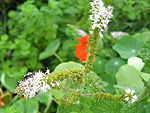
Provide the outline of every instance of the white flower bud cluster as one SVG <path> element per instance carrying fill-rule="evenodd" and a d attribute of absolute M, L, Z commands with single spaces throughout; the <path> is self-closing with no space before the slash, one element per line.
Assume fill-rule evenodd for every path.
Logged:
<path fill-rule="evenodd" d="M 113 31 L 115 32 L 111 32 L 112 37 L 115 38 L 120 38 L 126 35 L 129 35 L 127 33 L 120 31 Z"/>
<path fill-rule="evenodd" d="M 47 78 L 48 80 L 47 74 L 51 74 L 48 72 L 51 70 L 48 70 L 44 73 L 39 70 L 39 72 L 35 72 L 33 76 L 31 77 L 29 77 L 26 79 L 18 82 L 20 83 L 18 87 L 15 89 L 18 89 L 19 93 L 19 94 L 23 94 L 23 96 L 31 98 L 35 96 L 38 92 L 44 92 L 42 93 L 46 92 L 51 89 L 50 85 L 47 84 Z M 50 84 L 51 84 L 52 87 L 56 86 L 55 85 L 59 86 L 59 83 L 57 82 L 53 83 L 53 79 Z"/>
<path fill-rule="evenodd" d="M 104 30 L 107 26 L 110 21 L 109 19 L 113 17 L 112 12 L 113 12 L 113 8 L 112 6 L 108 6 L 106 9 L 104 6 L 104 4 L 102 0 L 95 0 L 89 4 L 91 4 L 90 14 L 91 13 L 90 17 L 89 18 L 91 21 L 91 29 L 94 30 L 96 28 L 100 29 L 99 30 L 99 32 L 103 32 Z M 90 33 L 93 34 L 92 30 Z"/>
<path fill-rule="evenodd" d="M 135 91 L 133 90 L 131 91 L 130 89 L 126 89 L 125 92 L 128 94 L 125 94 L 126 98 L 125 99 L 126 101 L 133 104 L 136 100 L 137 102 L 137 95 L 134 95 Z"/>

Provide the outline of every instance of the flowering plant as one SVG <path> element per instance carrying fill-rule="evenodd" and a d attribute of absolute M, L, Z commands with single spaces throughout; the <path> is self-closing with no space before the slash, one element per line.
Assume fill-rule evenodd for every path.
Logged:
<path fill-rule="evenodd" d="M 110 21 L 109 19 L 113 17 L 112 13 L 113 11 L 113 7 L 109 5 L 106 9 L 102 0 L 95 0 L 89 4 L 91 4 L 90 16 L 89 18 L 91 21 L 91 26 L 89 31 L 89 35 L 83 36 L 77 40 L 81 43 L 76 45 L 76 50 L 75 54 L 77 58 L 80 58 L 80 62 L 85 61 L 85 66 L 74 62 L 62 63 L 57 66 L 52 73 L 49 69 L 44 73 L 40 71 L 36 72 L 28 73 L 23 76 L 24 77 L 19 83 L 19 84 L 15 90 L 15 93 L 25 96 L 26 98 L 30 98 L 34 97 L 38 94 L 43 93 L 50 91 L 54 96 L 55 102 L 59 105 L 58 112 L 66 111 L 71 109 L 69 112 L 74 112 L 78 111 L 85 112 L 106 112 L 110 111 L 118 112 L 116 111 L 122 112 L 126 112 L 138 104 L 136 103 L 141 101 L 143 97 L 145 97 L 149 89 L 148 89 L 150 84 L 145 81 L 146 76 L 143 76 L 140 78 L 136 76 L 137 80 L 141 86 L 147 85 L 144 90 L 140 93 L 135 90 L 130 90 L 133 88 L 130 86 L 138 85 L 134 83 L 127 84 L 119 79 L 125 79 L 124 74 L 123 77 L 121 72 L 124 72 L 124 69 L 127 69 L 132 72 L 138 73 L 139 71 L 134 70 L 134 66 L 133 63 L 128 62 L 128 64 L 121 67 L 116 75 L 117 84 L 115 87 L 117 93 L 118 88 L 119 89 L 118 93 L 114 94 L 108 92 L 106 87 L 107 83 L 102 81 L 102 80 L 97 74 L 92 71 L 94 62 L 95 62 L 95 57 L 98 51 L 98 43 L 100 39 L 100 33 L 104 32 Z M 113 47 L 117 52 L 118 46 L 121 48 L 119 42 Z M 118 66 L 118 62 L 115 61 L 114 64 L 116 66 L 112 67 Z M 136 40 L 140 45 L 141 41 Z M 112 72 L 108 70 L 105 72 L 111 73 Z M 56 91 L 59 95 L 60 94 L 58 98 L 56 93 Z M 131 52 L 134 53 L 133 49 Z M 73 110 L 70 108 L 75 108 Z M 129 87 L 128 89 L 125 88 Z M 121 38 L 123 40 L 125 39 Z"/>

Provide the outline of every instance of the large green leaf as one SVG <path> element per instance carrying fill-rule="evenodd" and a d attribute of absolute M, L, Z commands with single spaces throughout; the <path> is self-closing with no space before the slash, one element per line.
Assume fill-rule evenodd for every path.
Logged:
<path fill-rule="evenodd" d="M 38 102 L 36 98 L 32 98 L 32 99 L 25 100 L 24 98 L 23 103 L 23 104 L 26 112 L 24 113 L 37 113 L 39 108 L 39 106 Z"/>
<path fill-rule="evenodd" d="M 139 71 L 132 66 L 128 65 L 124 65 L 120 67 L 118 73 L 117 71 L 116 77 L 117 85 L 124 86 L 124 87 L 137 86 L 143 86 L 143 83 L 140 78 L 139 75 L 143 77 L 146 81 L 150 78 L 150 75 L 145 73 L 143 73 Z"/>
<path fill-rule="evenodd" d="M 132 57 L 128 59 L 128 64 L 134 67 L 138 70 L 141 71 L 144 66 L 144 64 L 141 58 L 136 57 Z"/>
<path fill-rule="evenodd" d="M 4 73 L 3 73 L 1 77 L 1 81 L 3 86 L 8 90 L 13 93 L 15 88 L 16 88 L 17 83 L 15 79 L 14 78 L 9 76 Z"/>
<path fill-rule="evenodd" d="M 137 33 L 132 37 L 135 37 L 144 41 L 145 43 L 150 37 L 150 32 L 145 32 L 141 33 Z"/>
<path fill-rule="evenodd" d="M 105 66 L 105 65 L 107 61 L 108 60 L 103 58 L 97 57 L 96 56 L 96 61 L 94 63 L 93 67 L 93 71 L 97 73 L 101 73 L 104 72 L 105 68 L 104 70 Z"/>
<path fill-rule="evenodd" d="M 121 110 L 120 113 L 137 113 L 137 108 L 136 104 L 125 104 Z"/>
<path fill-rule="evenodd" d="M 141 39 L 134 38 L 130 36 L 125 36 L 119 40 L 113 47 L 114 50 L 118 52 L 121 57 L 125 59 L 132 57 L 137 56 L 136 52 L 141 50 L 141 47 L 144 42 L 145 41 L 139 40 Z"/>
<path fill-rule="evenodd" d="M 50 91 L 43 94 L 42 92 L 39 96 L 38 94 L 38 98 L 39 102 L 44 103 L 46 105 L 46 109 L 45 107 L 44 112 L 47 112 L 53 100 L 52 95 L 52 93 Z"/>
<path fill-rule="evenodd" d="M 114 92 L 114 87 L 113 86 L 115 83 L 114 77 L 115 78 L 113 75 L 109 74 L 100 74 L 100 79 L 101 77 L 102 81 L 104 81 L 108 83 L 110 83 L 105 87 L 106 93 L 110 93 L 113 94 Z"/>
<path fill-rule="evenodd" d="M 57 50 L 60 44 L 60 41 L 58 39 L 56 40 L 49 45 L 47 47 L 44 52 L 41 52 L 39 56 L 39 60 L 42 60 L 47 58 L 53 55 Z"/>
<path fill-rule="evenodd" d="M 25 113 L 24 104 L 23 106 L 22 100 L 19 100 L 16 102 L 11 106 L 6 108 L 6 112 L 9 113 Z"/>
<path fill-rule="evenodd" d="M 68 106 L 58 106 L 57 113 L 79 113 L 80 109 L 76 106 L 78 105 L 69 105 L 71 106 L 66 107 Z"/>
<path fill-rule="evenodd" d="M 110 60 L 106 63 L 105 68 L 105 72 L 109 74 L 111 74 L 115 76 L 115 75 L 117 72 L 120 66 L 124 65 L 126 62 L 126 61 L 120 58 L 114 58 Z"/>
<path fill-rule="evenodd" d="M 101 101 L 93 102 L 93 103 L 91 107 L 90 106 L 90 111 L 92 111 L 94 113 L 120 113 L 120 111 L 124 104 L 122 103 L 114 102 L 107 100 L 99 100 Z"/>
<path fill-rule="evenodd" d="M 55 69 L 54 71 L 56 72 L 60 71 L 64 71 L 62 70 L 66 69 L 76 68 L 81 69 L 82 68 L 83 70 L 84 66 L 78 63 L 77 63 L 70 61 L 68 62 L 59 64 Z"/>

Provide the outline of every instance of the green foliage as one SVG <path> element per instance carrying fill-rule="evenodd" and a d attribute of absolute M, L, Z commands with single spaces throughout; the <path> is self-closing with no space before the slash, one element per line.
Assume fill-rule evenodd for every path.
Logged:
<path fill-rule="evenodd" d="M 136 52 L 141 50 L 141 47 L 143 43 L 144 42 L 138 39 L 134 38 L 133 38 L 130 36 L 125 36 L 119 40 L 113 47 L 114 50 L 118 52 L 121 57 L 125 59 L 132 57 L 137 56 Z"/>
<path fill-rule="evenodd" d="M 124 86 L 124 87 L 135 86 L 143 86 L 143 84 L 139 76 L 139 75 L 143 77 L 144 79 L 148 81 L 150 77 L 150 75 L 145 73 L 142 73 L 134 68 L 135 67 L 126 64 L 126 65 L 121 66 L 119 70 L 116 75 L 116 77 L 117 85 Z"/>
<path fill-rule="evenodd" d="M 39 55 L 39 60 L 42 60 L 47 58 L 51 56 L 56 53 L 56 51 L 58 48 L 60 44 L 60 41 L 59 40 L 55 40 L 52 44 L 48 45 L 44 52 L 41 52 Z"/>
<path fill-rule="evenodd" d="M 102 73 L 105 71 L 105 67 L 104 67 L 107 61 L 107 59 L 98 57 L 96 57 L 96 61 L 94 63 L 93 67 L 93 71 L 97 73 L 97 74 Z"/>
<path fill-rule="evenodd" d="M 144 66 L 144 63 L 141 61 L 143 60 L 137 57 L 132 57 L 128 59 L 128 64 L 134 67 L 139 71 L 141 71 Z"/>
<path fill-rule="evenodd" d="M 103 81 L 107 82 L 108 84 L 109 85 L 105 86 L 105 89 L 107 93 L 114 94 L 114 89 L 113 85 L 117 84 L 116 83 L 114 75 L 108 74 L 101 74 L 100 77 L 102 80 Z"/>
<path fill-rule="evenodd" d="M 12 105 L 11 107 L 7 107 L 6 109 L 6 113 L 19 113 L 24 112 L 33 113 L 37 113 L 38 109 L 39 109 L 38 102 L 36 98 L 33 99 L 25 101 L 27 100 L 19 100 Z"/>
<path fill-rule="evenodd" d="M 134 33 L 138 31 L 143 31 L 141 30 L 148 28 L 149 30 L 150 26 L 150 23 L 148 15 L 150 15 L 149 2 L 149 0 L 144 0 L 140 1 L 136 0 L 114 0 L 110 3 L 114 6 L 114 10 L 113 14 L 114 16 L 113 20 L 110 24 L 111 28 L 109 28 L 109 31 L 122 31 L 134 34 Z"/>
<path fill-rule="evenodd" d="M 150 40 L 148 38 L 148 40 L 142 47 L 141 51 L 138 53 L 139 55 L 142 59 L 146 66 L 150 69 L 150 50 L 149 52 L 150 48 Z"/>
<path fill-rule="evenodd" d="M 125 60 L 118 58 L 113 58 L 107 62 L 105 66 L 105 72 L 109 74 L 115 75 L 117 72 L 120 66 L 121 66 L 126 63 Z M 113 68 L 112 69 L 112 67 L 113 67 Z"/>
<path fill-rule="evenodd" d="M 42 94 L 42 92 L 39 96 L 38 94 L 38 101 L 41 103 L 45 104 L 46 106 L 44 110 L 44 112 L 47 112 L 49 109 L 50 105 L 51 105 L 53 100 L 52 95 L 52 93 L 50 92 L 46 92 L 46 94 Z"/>
<path fill-rule="evenodd" d="M 85 69 L 83 65 L 79 63 L 79 60 L 75 56 L 75 46 L 80 35 L 76 33 L 76 30 L 81 29 L 88 33 L 90 26 L 90 21 L 88 20 L 89 6 L 90 0 L 48 0 L 44 1 L 40 0 L 24 0 L 24 3 L 19 2 L 6 3 L 0 6 L 0 14 L 0 37 L 0 77 L 2 101 L 3 104 L 0 112 L 5 113 L 30 113 L 45 112 L 49 113 L 51 112 L 66 113 L 99 113 L 103 112 L 126 113 L 149 113 L 150 100 L 148 95 L 140 102 L 133 104 L 129 104 L 122 102 L 113 102 L 109 100 L 99 100 L 96 98 L 91 96 L 85 97 L 77 97 L 70 106 L 61 106 L 61 99 L 63 98 L 67 100 L 69 95 L 71 91 L 67 89 L 65 90 L 53 89 L 45 94 L 39 94 L 37 98 L 26 100 L 14 95 L 14 90 L 18 80 L 21 80 L 23 74 L 27 73 L 29 71 L 35 71 L 48 68 L 55 73 L 75 68 L 82 70 Z M 128 0 L 105 0 L 104 2 L 108 4 L 112 4 L 114 7 L 113 19 L 109 25 L 108 33 L 104 33 L 104 38 L 99 39 L 98 54 L 94 63 L 92 72 L 88 73 L 85 80 L 86 84 L 82 84 L 81 92 L 84 94 L 89 94 L 105 92 L 107 93 L 121 95 L 125 94 L 124 90 L 129 88 L 133 90 L 138 94 L 144 90 L 143 81 L 147 82 L 150 77 L 149 73 L 150 63 L 150 34 L 149 30 L 150 26 L 149 15 L 150 15 L 149 0 L 138 1 Z M 63 88 L 69 88 L 78 90 L 81 84 L 74 84 L 80 80 L 63 79 L 65 80 L 61 82 Z M 133 35 L 124 36 L 119 39 L 113 39 L 109 33 L 113 31 L 123 31 Z M 130 57 L 140 56 L 145 65 L 138 61 Z M 76 71 L 75 75 L 79 75 Z M 68 76 L 73 75 L 69 73 Z M 13 5 L 17 3 L 17 6 Z M 126 61 L 128 58 L 128 64 Z M 74 95 L 70 95 L 74 98 Z M 140 75 L 143 79 L 141 80 Z M 58 104 L 57 108 L 56 102 Z"/>
<path fill-rule="evenodd" d="M 8 75 L 4 73 L 3 73 L 1 77 L 1 81 L 2 85 L 8 89 L 9 91 L 13 93 L 15 88 L 16 88 L 17 82 L 13 77 Z"/>
<path fill-rule="evenodd" d="M 138 111 L 138 106 L 137 108 L 136 104 L 131 105 L 122 103 L 123 102 L 117 103 L 119 102 L 114 102 L 106 100 L 94 100 L 93 102 L 93 99 L 85 97 L 86 98 L 79 99 L 80 104 L 74 104 L 68 107 L 60 106 L 59 107 L 58 106 L 57 113 L 68 113 L 72 112 L 72 113 L 76 112 L 81 113 L 84 111 L 86 112 L 84 113 L 110 113 L 108 112 L 115 113 L 134 113 Z"/>
<path fill-rule="evenodd" d="M 71 62 L 62 63 L 57 66 L 54 71 L 55 72 L 63 71 L 65 69 L 73 69 L 71 68 L 83 69 L 84 67 L 84 66 L 78 63 L 77 63 L 70 61 Z"/>

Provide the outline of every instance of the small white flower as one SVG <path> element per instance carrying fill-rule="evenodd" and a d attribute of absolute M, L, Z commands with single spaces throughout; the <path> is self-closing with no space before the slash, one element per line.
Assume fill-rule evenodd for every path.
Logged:
<path fill-rule="evenodd" d="M 129 101 L 129 97 L 126 97 L 125 100 L 128 101 Z"/>
<path fill-rule="evenodd" d="M 133 89 L 131 92 L 132 96 L 135 92 Z"/>
<path fill-rule="evenodd" d="M 132 101 L 132 105 L 137 99 L 137 95 L 134 95 Z"/>
<path fill-rule="evenodd" d="M 127 94 L 131 92 L 131 90 L 130 89 L 126 89 L 125 91 Z"/>
<path fill-rule="evenodd" d="M 124 91 L 128 94 L 125 94 L 125 98 L 126 97 L 124 100 L 128 102 L 133 104 L 137 99 L 137 95 L 134 95 L 135 91 L 133 90 L 127 89 Z"/>

